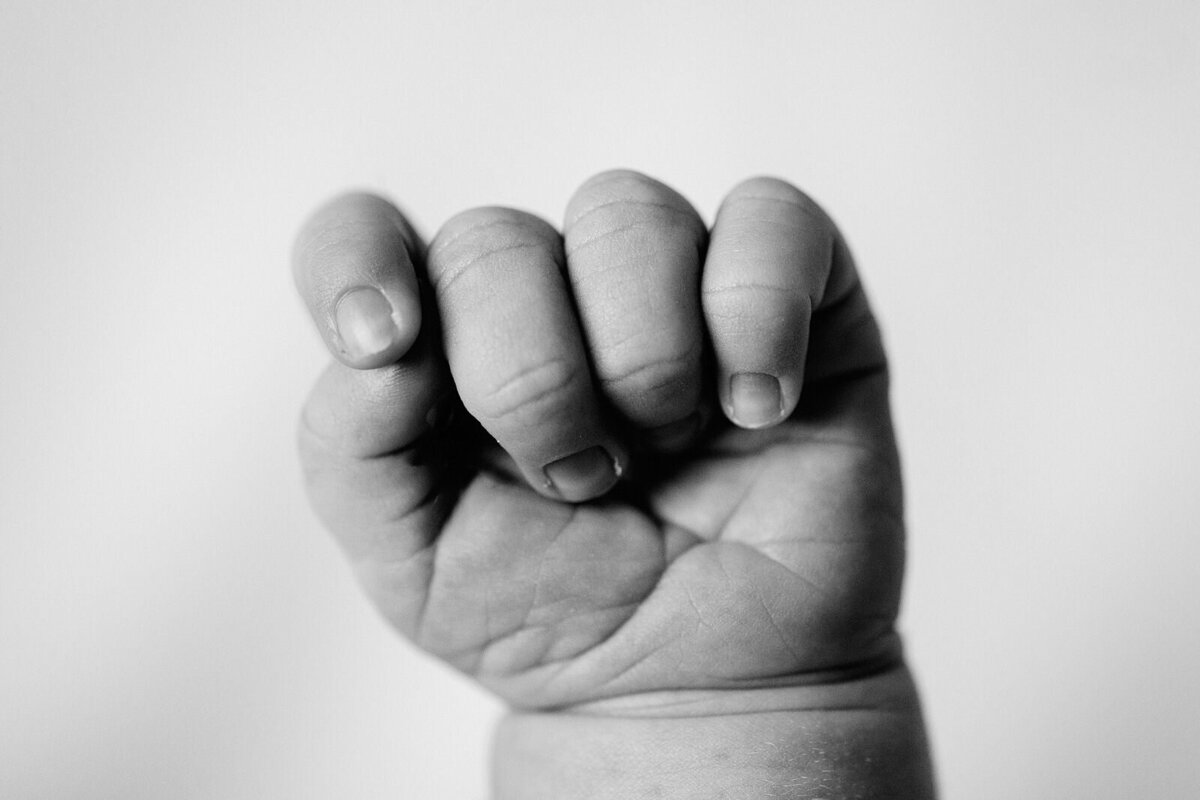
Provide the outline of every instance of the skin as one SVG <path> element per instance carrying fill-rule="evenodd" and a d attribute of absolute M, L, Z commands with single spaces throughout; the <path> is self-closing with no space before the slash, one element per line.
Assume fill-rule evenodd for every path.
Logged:
<path fill-rule="evenodd" d="M 561 231 L 524 211 L 478 208 L 451 218 L 426 247 L 396 208 L 373 195 L 344 195 L 318 209 L 299 234 L 293 258 L 296 283 L 334 358 L 305 403 L 298 438 L 313 507 L 341 544 L 369 597 L 402 634 L 499 695 L 514 709 L 497 738 L 493 786 L 498 797 L 933 796 L 922 724 L 896 632 L 904 553 L 900 471 L 888 404 L 888 370 L 880 336 L 849 251 L 829 216 L 797 188 L 773 178 L 748 179 L 729 192 L 710 231 L 678 192 L 638 172 L 612 171 L 585 181 L 567 204 Z M 771 793 L 721 795 L 751 785 Z M 641 738 L 660 749 L 648 763 Z"/>

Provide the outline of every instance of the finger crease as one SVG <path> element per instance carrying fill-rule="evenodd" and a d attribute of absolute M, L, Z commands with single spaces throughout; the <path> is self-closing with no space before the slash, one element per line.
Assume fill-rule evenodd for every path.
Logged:
<path fill-rule="evenodd" d="M 542 249 L 542 244 L 521 242 L 489 248 L 471 257 L 451 270 L 444 271 L 434 277 L 434 285 L 439 291 L 444 292 L 457 280 L 463 275 L 487 259 L 508 252 L 531 249 Z"/>
<path fill-rule="evenodd" d="M 525 369 L 506 381 L 496 389 L 488 394 L 489 400 L 504 399 L 504 395 L 517 393 L 516 399 L 500 405 L 499 409 L 491 410 L 490 417 L 499 418 L 507 416 L 518 409 L 536 404 L 562 391 L 574 383 L 578 376 L 578 369 L 565 359 L 555 359 Z M 523 396 L 518 392 L 513 389 L 525 383 L 531 383 L 539 388 L 532 394 Z"/>
<path fill-rule="evenodd" d="M 814 208 L 812 203 L 777 197 L 758 195 L 737 195 L 732 202 L 751 201 L 780 204 L 796 209 L 809 218 L 824 225 L 828 224 L 827 219 Z"/>
<path fill-rule="evenodd" d="M 694 227 L 698 221 L 690 210 L 681 208 L 676 204 L 658 201 L 623 199 L 601 201 L 586 208 L 572 219 L 569 224 L 575 227 L 594 212 L 615 205 L 622 205 L 641 208 L 657 208 L 667 210 L 685 218 Z"/>

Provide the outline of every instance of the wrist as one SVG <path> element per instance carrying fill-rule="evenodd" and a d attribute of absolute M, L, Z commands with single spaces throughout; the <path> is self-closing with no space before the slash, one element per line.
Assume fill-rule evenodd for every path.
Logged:
<path fill-rule="evenodd" d="M 838 683 L 784 688 L 702 692 L 659 693 L 554 712 L 512 712 L 501 721 L 494 742 L 492 772 L 496 800 L 599 800 L 653 797 L 665 800 L 735 797 L 746 799 L 892 797 L 918 800 L 935 796 L 927 744 L 916 691 L 908 671 L 902 665 L 887 672 Z"/>

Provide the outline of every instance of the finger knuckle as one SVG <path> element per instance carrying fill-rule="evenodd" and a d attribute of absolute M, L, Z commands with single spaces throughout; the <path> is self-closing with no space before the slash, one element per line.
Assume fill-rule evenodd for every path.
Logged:
<path fill-rule="evenodd" d="M 680 233 L 689 239 L 702 239 L 706 231 L 698 215 L 687 201 L 671 188 L 652 178 L 629 170 L 613 170 L 594 177 L 582 185 L 568 205 L 566 220 L 568 256 L 593 243 L 611 240 L 620 235 L 633 235 L 649 230 L 659 233 Z"/>
<path fill-rule="evenodd" d="M 786 215 L 806 217 L 817 223 L 819 227 L 829 231 L 833 231 L 833 224 L 827 213 L 816 201 L 803 191 L 785 180 L 770 176 L 755 176 L 742 181 L 731 190 L 722 206 L 726 210 L 748 206 L 759 209 L 767 205 L 777 205 L 782 207 Z"/>
<path fill-rule="evenodd" d="M 783 179 L 772 176 L 759 175 L 750 177 L 738 183 L 730 192 L 730 198 L 757 197 L 776 200 L 801 205 L 816 207 L 815 202 L 805 193 L 793 184 Z"/>
<path fill-rule="evenodd" d="M 431 244 L 427 265 L 430 278 L 436 287 L 443 290 L 466 273 L 486 267 L 507 253 L 524 250 L 544 250 L 552 252 L 559 235 L 548 223 L 528 213 L 501 207 L 482 207 L 460 213 L 447 222 Z"/>
<path fill-rule="evenodd" d="M 664 190 L 668 190 L 666 186 L 656 179 L 635 170 L 624 168 L 616 168 L 600 172 L 587 179 L 580 187 L 577 194 L 583 194 L 601 189 L 618 189 L 624 192 L 635 191 L 641 191 L 650 194 Z"/>
<path fill-rule="evenodd" d="M 515 371 L 482 393 L 472 410 L 484 419 L 500 423 L 527 424 L 571 406 L 571 399 L 580 391 L 585 375 L 580 367 L 563 358 L 553 358 Z"/>

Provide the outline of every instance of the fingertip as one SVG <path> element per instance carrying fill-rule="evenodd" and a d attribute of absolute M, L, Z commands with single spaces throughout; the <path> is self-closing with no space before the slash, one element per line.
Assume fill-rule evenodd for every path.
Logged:
<path fill-rule="evenodd" d="M 578 503 L 597 499 L 611 490 L 620 479 L 625 469 L 626 461 L 622 450 L 610 444 L 591 446 L 553 461 L 543 468 L 543 481 L 540 489 L 557 499 Z"/>
<path fill-rule="evenodd" d="M 783 412 L 783 398 L 778 378 L 770 374 L 759 372 L 741 372 L 731 376 L 728 389 L 729 397 L 727 412 L 731 420 L 739 426 L 752 429 L 763 428 L 778 422 Z"/>
<path fill-rule="evenodd" d="M 421 306 L 410 293 L 371 286 L 355 286 L 345 291 L 336 301 L 333 315 L 337 346 L 336 357 L 348 366 L 360 369 L 370 369 L 385 366 L 398 360 L 408 352 L 419 334 L 421 322 Z"/>
<path fill-rule="evenodd" d="M 754 430 L 772 427 L 786 420 L 798 404 L 800 389 L 800 380 L 791 376 L 784 376 L 762 372 L 740 372 L 730 375 L 725 389 L 723 406 L 726 416 L 733 424 L 745 429 Z"/>
<path fill-rule="evenodd" d="M 414 261 L 421 256 L 420 238 L 395 205 L 377 195 L 361 192 L 347 192 L 321 205 L 302 226 L 293 248 L 293 269 L 296 286 L 331 354 L 344 365 L 357 369 L 373 369 L 393 363 L 405 355 L 418 337 L 422 320 L 421 305 Z"/>

